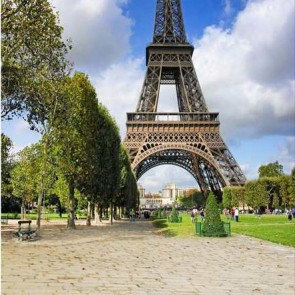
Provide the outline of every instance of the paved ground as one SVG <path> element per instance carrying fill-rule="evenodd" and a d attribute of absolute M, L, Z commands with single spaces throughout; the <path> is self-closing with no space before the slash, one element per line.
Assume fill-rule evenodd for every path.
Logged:
<path fill-rule="evenodd" d="M 227 238 L 181 238 L 165 237 L 155 233 L 150 222 L 146 221 L 137 221 L 133 223 L 126 221 L 119 221 L 111 225 L 106 223 L 102 225 L 88 227 L 79 225 L 77 230 L 73 231 L 65 230 L 65 226 L 51 223 L 45 226 L 42 235 L 42 239 L 29 242 L 25 241 L 21 242 L 13 238 L 11 234 L 12 226 L 3 226 L 2 231 L 2 294 L 41 294 L 93 294 L 129 294 L 143 295 L 148 294 L 213 294 L 265 294 L 269 295 L 276 294 L 295 294 L 295 249 L 274 244 L 243 236 L 237 235 Z"/>

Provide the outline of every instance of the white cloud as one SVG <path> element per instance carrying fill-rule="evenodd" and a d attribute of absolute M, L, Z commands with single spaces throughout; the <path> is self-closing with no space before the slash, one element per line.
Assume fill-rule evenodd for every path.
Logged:
<path fill-rule="evenodd" d="M 110 112 L 115 118 L 119 126 L 122 139 L 125 137 L 126 133 L 126 119 L 127 121 L 126 112 L 134 112 L 136 108 L 144 78 L 144 72 L 142 69 L 143 59 L 128 59 L 130 60 L 113 65 L 92 79 L 98 95 L 99 101 L 103 103 L 108 108 Z"/>
<path fill-rule="evenodd" d="M 231 30 L 218 27 L 207 27 L 202 38 L 194 42 L 196 50 L 193 58 L 203 91 L 210 110 L 220 112 L 222 133 L 229 138 L 241 138 L 273 134 L 291 135 L 295 132 L 294 120 L 295 114 L 294 87 L 295 42 L 294 25 L 294 0 L 285 0 L 283 6 L 280 0 L 249 1 L 245 9 L 239 13 Z"/>
<path fill-rule="evenodd" d="M 179 188 L 198 187 L 197 181 L 184 169 L 173 165 L 164 165 L 153 168 L 147 172 L 139 179 L 139 183 L 145 188 L 147 188 L 146 193 L 150 192 L 154 193 L 162 190 L 166 184 L 170 183 L 174 183 Z"/>
<path fill-rule="evenodd" d="M 295 166 L 295 136 L 291 137 L 288 137 L 284 143 L 279 146 L 279 151 L 278 153 L 273 159 L 283 165 L 285 174 L 286 172 L 288 175 Z"/>
<path fill-rule="evenodd" d="M 89 0 L 66 0 L 60 1 L 56 0 L 52 0 L 53 5 L 60 13 L 61 24 L 64 28 L 64 37 L 72 39 L 73 48 L 68 56 L 75 64 L 75 68 L 89 73 L 97 72 L 105 68 L 114 63 L 118 62 L 128 54 L 130 50 L 130 41 L 132 22 L 128 17 L 124 16 L 120 5 L 126 4 L 128 0 L 101 0 L 97 1 Z"/>
<path fill-rule="evenodd" d="M 231 4 L 231 0 L 223 0 L 223 4 L 224 12 L 226 16 L 230 16 L 233 12 L 233 9 Z"/>

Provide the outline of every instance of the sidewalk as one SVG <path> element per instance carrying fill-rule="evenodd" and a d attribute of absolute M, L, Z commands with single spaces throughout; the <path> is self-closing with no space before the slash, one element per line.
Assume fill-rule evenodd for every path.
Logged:
<path fill-rule="evenodd" d="M 154 295 L 169 294 L 213 294 L 233 294 L 237 295 L 244 294 L 273 294 L 294 295 L 295 257 L 295 248 L 286 247 L 248 237 L 237 235 L 227 238 L 180 238 L 166 237 L 157 234 L 149 221 L 116 221 L 112 226 L 105 221 L 102 225 L 85 227 L 80 220 L 76 230 L 66 230 L 64 225 L 49 222 L 43 226 L 42 238 L 34 241 L 18 241 L 11 236 L 17 225 L 2 226 L 2 295 L 36 294 L 40 295 L 53 294 L 100 294 L 105 295 L 110 294 Z"/>

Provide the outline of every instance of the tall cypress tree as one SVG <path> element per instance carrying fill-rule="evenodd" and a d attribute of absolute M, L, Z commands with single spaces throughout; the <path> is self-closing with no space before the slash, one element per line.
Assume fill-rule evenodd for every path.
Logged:
<path fill-rule="evenodd" d="M 208 197 L 205 210 L 206 211 L 205 220 L 203 224 L 203 232 L 204 236 L 218 237 L 222 237 L 227 236 L 227 235 L 224 229 L 223 223 L 221 220 L 219 211 L 217 203 L 214 194 L 211 192 Z"/>

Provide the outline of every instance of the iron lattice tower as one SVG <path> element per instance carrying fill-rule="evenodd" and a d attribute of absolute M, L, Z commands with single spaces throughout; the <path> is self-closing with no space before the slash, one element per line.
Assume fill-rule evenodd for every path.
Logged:
<path fill-rule="evenodd" d="M 213 113 L 209 112 L 200 87 L 192 60 L 193 46 L 187 42 L 184 25 L 180 0 L 157 0 L 155 21 L 153 37 L 153 41 L 146 49 L 146 73 L 141 93 L 135 113 L 127 113 L 127 135 L 123 142 L 130 155 L 132 166 L 138 179 L 151 168 L 164 164 L 171 164 L 179 166 L 187 170 L 197 181 L 202 191 L 206 194 L 210 189 L 221 199 L 221 188 L 230 185 L 244 185 L 246 178 L 222 138 L 219 131 L 219 113 Z M 175 113 L 159 113 L 157 110 L 160 88 L 164 84 L 175 85 L 179 112 Z"/>

